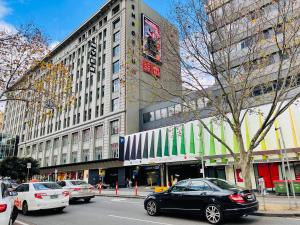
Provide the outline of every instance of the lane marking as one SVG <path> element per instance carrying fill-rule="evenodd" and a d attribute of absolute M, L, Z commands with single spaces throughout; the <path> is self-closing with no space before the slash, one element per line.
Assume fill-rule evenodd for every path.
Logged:
<path fill-rule="evenodd" d="M 154 224 L 167 225 L 172 225 L 174 224 L 166 223 L 158 222 L 147 220 L 139 219 L 135 218 L 125 217 L 114 215 L 109 215 L 107 216 L 116 218 L 121 219 L 125 219 L 135 221 L 150 223 Z"/>
<path fill-rule="evenodd" d="M 23 221 L 16 220 L 15 223 L 17 223 L 19 225 L 30 225 L 30 224 L 22 222 Z"/>

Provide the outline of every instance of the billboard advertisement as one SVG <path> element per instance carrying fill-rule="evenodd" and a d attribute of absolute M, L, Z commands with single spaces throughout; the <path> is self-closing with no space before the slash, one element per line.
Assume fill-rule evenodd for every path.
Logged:
<path fill-rule="evenodd" d="M 153 59 L 157 62 L 161 62 L 161 34 L 159 25 L 154 22 L 148 18 L 146 16 L 142 15 L 143 33 L 143 54 L 147 56 L 147 58 Z"/>

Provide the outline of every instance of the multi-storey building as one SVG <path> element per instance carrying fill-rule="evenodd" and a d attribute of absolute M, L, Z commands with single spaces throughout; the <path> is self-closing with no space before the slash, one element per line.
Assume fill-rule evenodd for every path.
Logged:
<path fill-rule="evenodd" d="M 247 86 L 251 91 L 245 100 L 249 101 L 249 105 L 243 106 L 251 108 L 250 112 L 259 112 L 257 113 L 248 113 L 241 127 L 245 145 L 249 146 L 251 138 L 262 124 L 263 118 L 269 111 L 273 93 L 284 85 L 291 91 L 281 100 L 288 100 L 300 91 L 299 60 L 299 48 L 294 57 L 294 63 L 289 63 L 293 56 L 279 49 L 284 36 L 282 20 L 278 18 L 278 4 L 288 12 L 285 19 L 294 18 L 289 26 L 299 26 L 299 19 L 300 1 L 244 0 L 207 0 L 206 11 L 210 22 L 207 28 L 212 39 L 211 53 L 215 57 L 219 75 L 224 70 L 233 77 L 246 76 L 251 75 L 251 85 Z M 205 130 L 191 111 L 195 110 L 200 111 L 200 115 L 211 131 L 218 135 L 224 141 L 238 154 L 239 149 L 231 128 L 210 115 L 210 101 L 205 102 L 197 92 L 190 95 L 191 107 L 186 107 L 187 103 L 180 98 L 147 106 L 141 110 L 140 125 L 141 132 L 126 136 L 125 145 L 125 165 L 131 168 L 133 173 L 141 183 L 167 184 L 178 175 L 180 179 L 201 177 L 203 172 L 200 158 L 204 160 L 205 168 L 205 176 L 223 178 L 243 186 L 244 181 L 241 175 L 241 170 L 235 167 L 233 158 L 223 145 Z M 284 179 L 285 169 L 289 179 L 300 179 L 300 154 L 299 99 L 279 116 L 267 135 L 254 150 L 251 177 L 253 188 L 257 188 L 257 179 L 263 175 L 268 189 L 274 188 L 274 180 Z M 214 85 L 211 89 L 216 96 L 222 94 L 219 85 Z M 281 165 L 283 156 L 285 161 L 289 160 L 290 167 Z M 220 75 L 221 80 L 225 86 L 234 84 L 228 82 Z M 290 78 L 284 83 L 287 74 L 294 77 L 292 82 Z M 288 45 L 291 49 L 298 46 L 293 46 L 292 41 Z M 227 56 L 231 60 L 225 64 Z M 238 93 L 238 82 L 236 82 L 236 89 Z M 290 64 L 292 72 L 288 72 Z M 220 35 L 222 42 L 218 41 Z M 279 77 L 277 71 L 281 72 Z M 295 36 L 299 35 L 299 31 Z M 278 40 L 279 44 L 274 40 Z M 282 67 L 278 66 L 282 63 Z"/>
<path fill-rule="evenodd" d="M 110 169 L 106 171 L 108 179 L 115 179 L 118 175 L 121 182 L 125 180 L 123 168 L 113 169 L 115 167 L 121 167 L 122 163 L 119 159 L 119 137 L 128 134 L 139 131 L 139 110 L 148 105 L 147 99 L 156 99 L 141 84 L 143 80 L 154 82 L 157 78 L 173 91 L 177 88 L 171 81 L 169 66 L 164 59 L 168 55 L 167 48 L 168 44 L 165 29 L 172 29 L 176 37 L 176 29 L 161 16 L 141 0 L 110 0 L 96 13 L 62 42 L 51 52 L 50 56 L 53 63 L 62 63 L 69 68 L 73 78 L 72 91 L 75 97 L 74 106 L 61 112 L 57 111 L 52 118 L 47 118 L 44 122 L 36 119 L 31 127 L 26 126 L 26 118 L 23 106 L 17 102 L 8 102 L 5 113 L 5 122 L 4 132 L 18 134 L 20 138 L 18 156 L 23 157 L 30 156 L 38 160 L 42 168 L 42 173 L 50 175 L 57 171 L 58 177 L 87 178 L 83 171 L 90 171 L 89 179 L 94 182 L 99 173 L 99 169 Z M 174 57 L 172 67 L 172 77 L 180 78 L 180 68 L 179 61 Z M 142 42 L 143 53 L 140 52 Z M 173 74 L 176 67 L 177 73 Z"/>

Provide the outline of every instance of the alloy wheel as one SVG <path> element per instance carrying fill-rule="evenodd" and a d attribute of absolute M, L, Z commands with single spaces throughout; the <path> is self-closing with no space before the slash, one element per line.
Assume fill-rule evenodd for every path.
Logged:
<path fill-rule="evenodd" d="M 206 208 L 205 212 L 206 218 L 208 221 L 209 222 L 213 224 L 218 224 L 220 222 L 221 218 L 221 216 L 222 216 L 220 211 L 218 207 L 214 205 L 210 205 Z"/>
<path fill-rule="evenodd" d="M 157 213 L 157 206 L 156 202 L 152 201 L 149 201 L 147 204 L 147 213 L 151 216 L 155 216 Z"/>

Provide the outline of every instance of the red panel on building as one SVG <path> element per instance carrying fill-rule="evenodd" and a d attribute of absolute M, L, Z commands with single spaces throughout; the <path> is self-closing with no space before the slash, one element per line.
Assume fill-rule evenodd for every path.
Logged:
<path fill-rule="evenodd" d="M 258 175 L 263 177 L 264 179 L 266 188 L 273 188 L 274 186 L 273 180 L 279 180 L 279 174 L 278 163 L 261 163 L 263 164 L 258 164 Z"/>
<path fill-rule="evenodd" d="M 143 71 L 154 76 L 158 78 L 160 78 L 160 67 L 159 67 L 147 60 L 143 59 L 142 62 L 142 67 Z"/>

